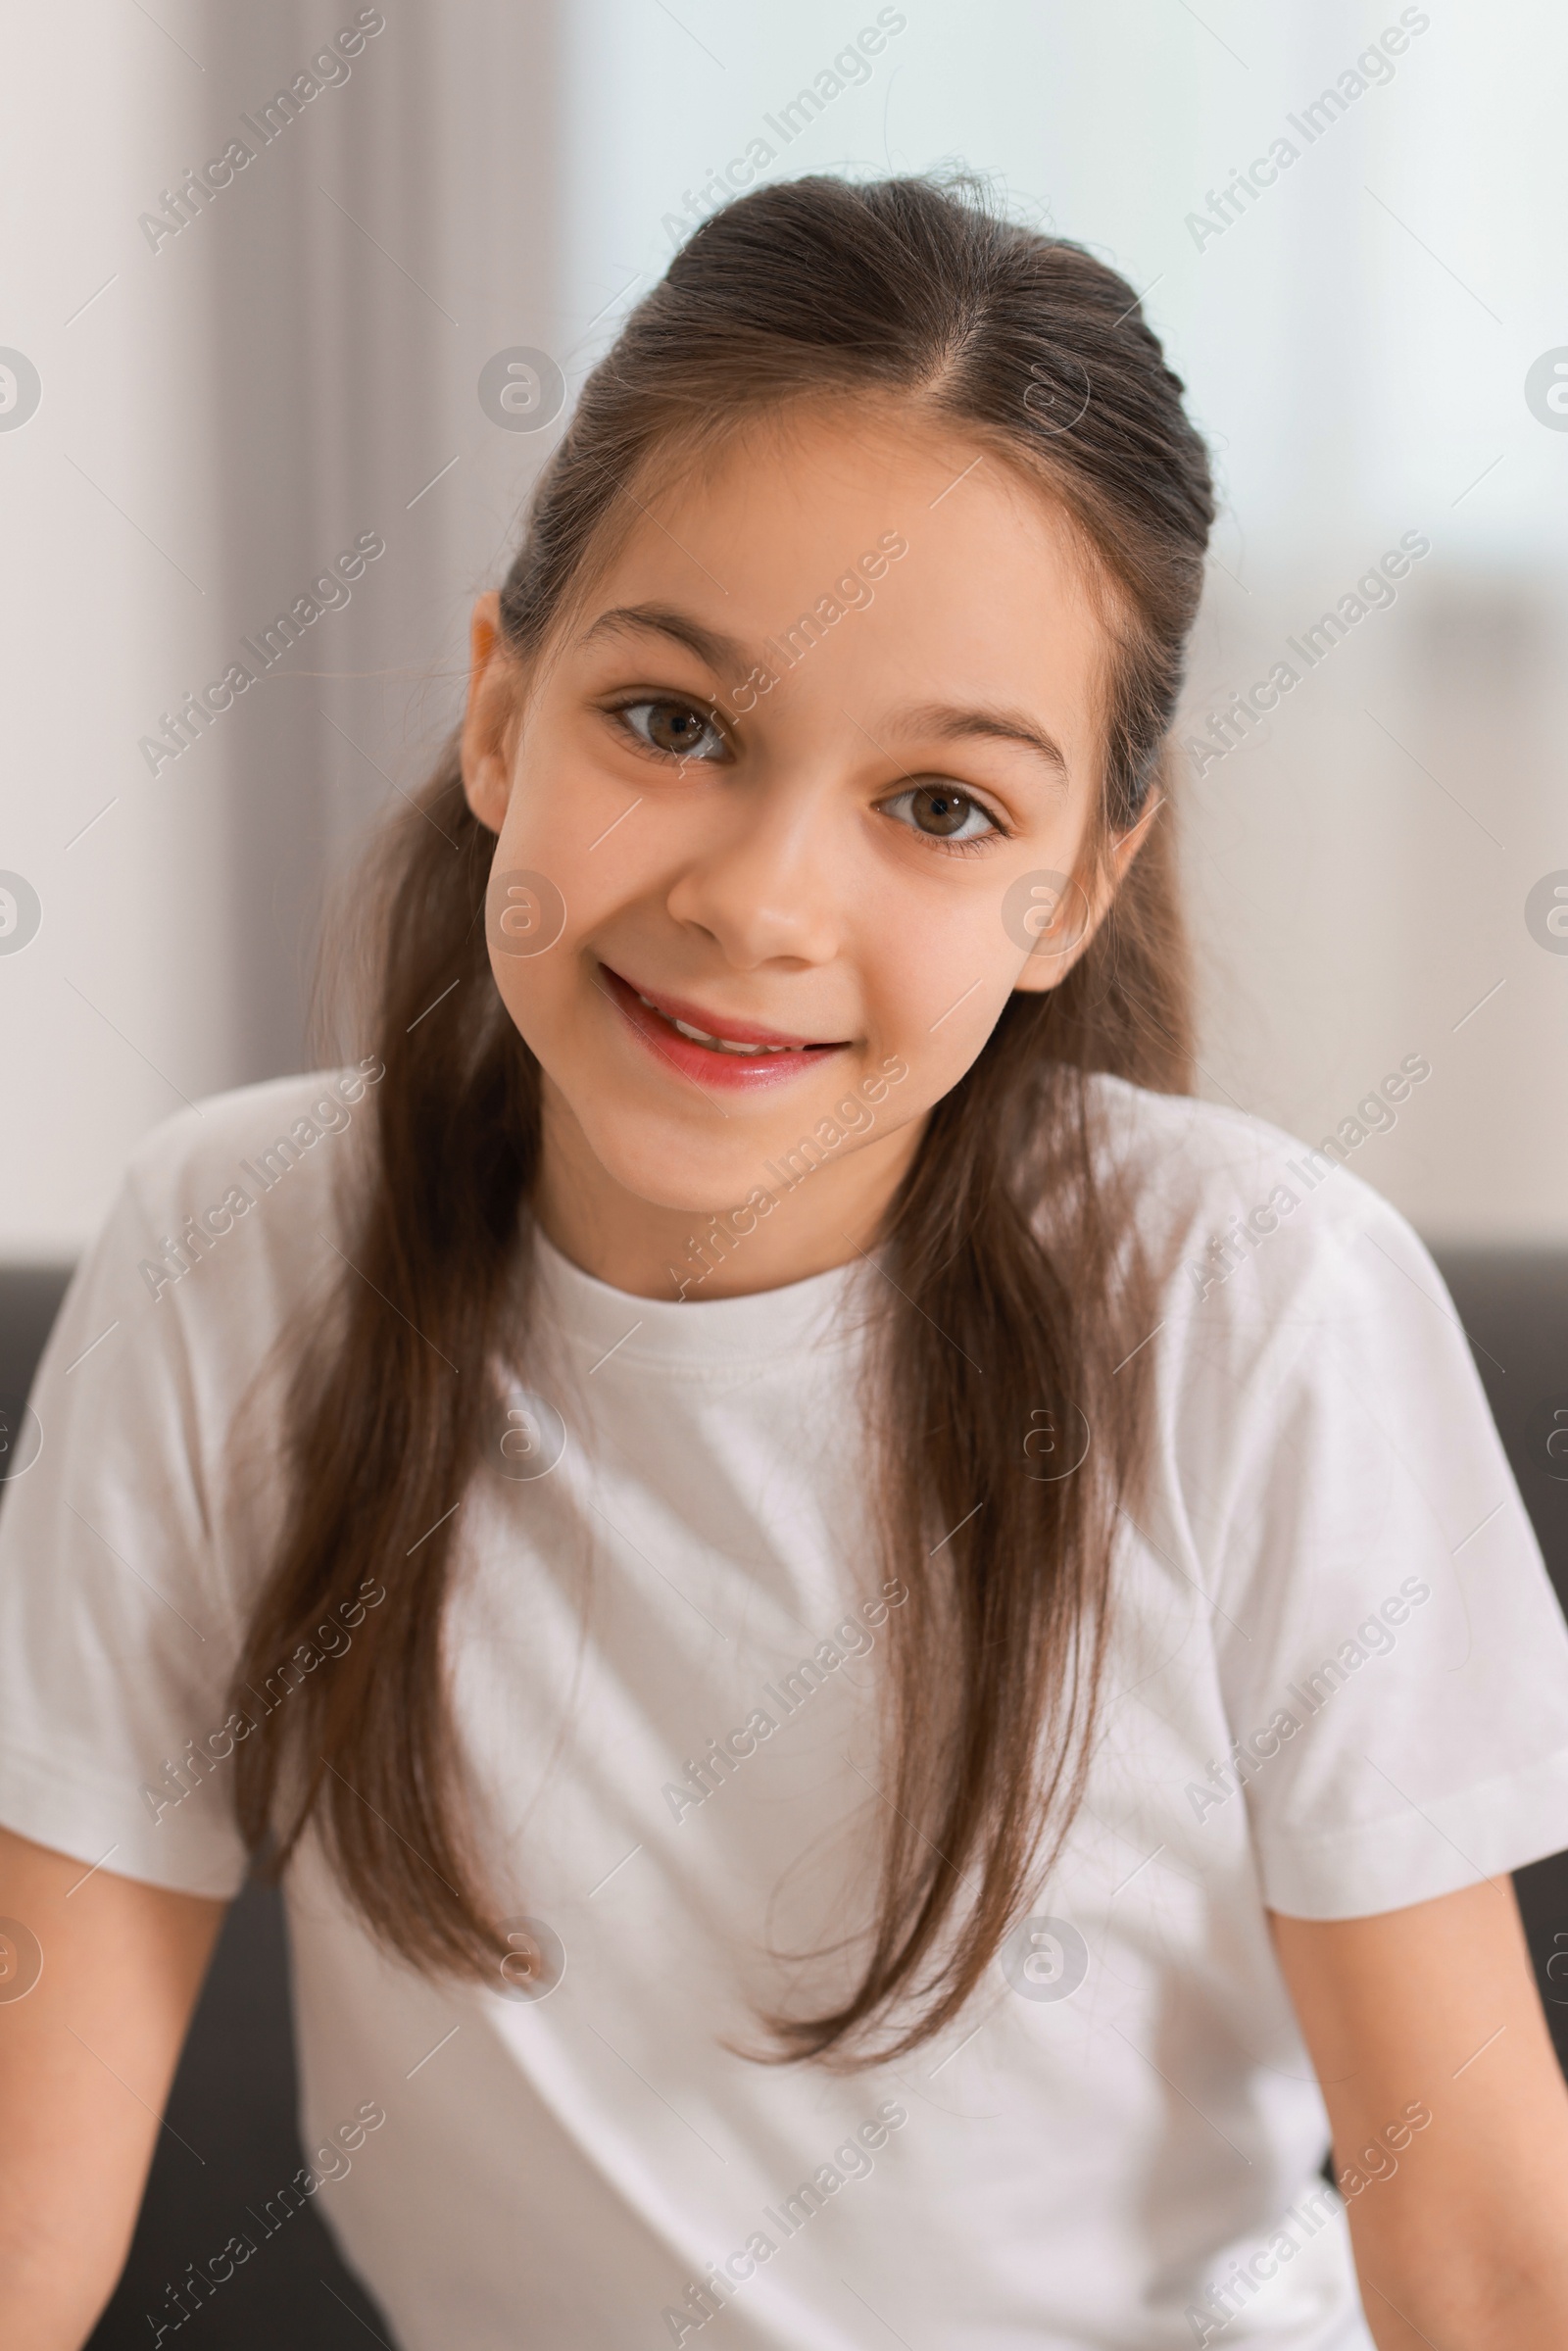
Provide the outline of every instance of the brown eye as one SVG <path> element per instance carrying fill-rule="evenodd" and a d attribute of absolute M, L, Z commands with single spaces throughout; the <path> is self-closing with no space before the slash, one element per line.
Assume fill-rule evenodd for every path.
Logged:
<path fill-rule="evenodd" d="M 920 830 L 947 837 L 961 830 L 976 805 L 965 795 L 956 791 L 937 788 L 919 788 L 911 795 L 910 811 Z"/>
<path fill-rule="evenodd" d="M 673 758 L 711 760 L 725 756 L 725 747 L 710 712 L 700 707 L 675 700 L 646 700 L 623 706 L 617 714 L 642 744 Z"/>
<path fill-rule="evenodd" d="M 705 715 L 691 707 L 672 704 L 657 704 L 652 707 L 648 729 L 650 737 L 659 748 L 679 755 L 689 753 L 700 743 L 710 724 Z"/>
<path fill-rule="evenodd" d="M 943 784 L 909 787 L 882 805 L 885 810 L 928 839 L 952 841 L 965 846 L 1003 831 L 984 805 L 956 787 Z"/>

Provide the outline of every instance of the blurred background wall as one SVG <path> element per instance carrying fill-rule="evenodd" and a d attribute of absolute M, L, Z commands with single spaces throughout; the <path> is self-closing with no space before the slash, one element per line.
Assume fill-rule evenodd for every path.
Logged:
<path fill-rule="evenodd" d="M 695 0 L 389 0 L 376 8 L 88 0 L 11 19 L 1 109 L 7 263 L 0 302 L 0 634 L 7 683 L 0 728 L 0 1255 L 70 1255 L 96 1223 L 137 1136 L 189 1099 L 299 1066 L 307 977 L 325 890 L 396 794 L 416 788 L 458 706 L 468 599 L 499 576 L 526 489 L 559 431 L 552 369 L 566 396 L 728 177 L 966 166 L 991 175 L 1024 216 L 1101 252 L 1140 290 L 1215 452 L 1225 500 L 1187 702 L 1186 868 L 1204 972 L 1203 1088 L 1318 1140 L 1407 1054 L 1433 1071 L 1351 1162 L 1436 1241 L 1568 1241 L 1568 199 L 1559 122 L 1568 21 L 1542 0 L 1476 9 L 1238 0 L 968 1 L 805 0 L 783 12 Z M 327 608 L 207 725 L 183 705 L 301 599 Z M 1389 592 L 1355 586 L 1400 541 L 1425 545 Z M 1235 704 L 1281 662 L 1298 673 L 1271 710 Z M 865 25 L 886 36 L 873 60 L 845 55 Z"/>

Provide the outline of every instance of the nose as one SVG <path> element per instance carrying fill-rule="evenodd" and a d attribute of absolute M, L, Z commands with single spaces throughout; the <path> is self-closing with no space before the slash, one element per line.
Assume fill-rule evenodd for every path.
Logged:
<path fill-rule="evenodd" d="M 834 820 L 827 790 L 810 791 L 781 776 L 738 791 L 711 842 L 685 866 L 669 891 L 668 909 L 675 920 L 712 937 L 734 968 L 750 970 L 774 962 L 817 967 L 834 960 L 842 942 L 840 900 L 844 862 L 829 838 Z"/>

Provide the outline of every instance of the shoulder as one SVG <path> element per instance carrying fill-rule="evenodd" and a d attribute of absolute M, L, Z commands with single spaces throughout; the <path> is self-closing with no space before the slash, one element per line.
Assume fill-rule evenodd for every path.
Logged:
<path fill-rule="evenodd" d="M 1536 1597 L 1542 1573 L 1462 1325 L 1432 1256 L 1406 1220 L 1346 1162 L 1367 1131 L 1348 1121 L 1318 1147 L 1235 1110 L 1106 1084 L 1095 1090 L 1104 1114 L 1102 1149 L 1130 1195 L 1126 1212 L 1154 1279 L 1147 1339 L 1155 1401 L 1149 1507 L 1192 1579 L 1243 1623 L 1286 1626 L 1310 1588 L 1336 1591 L 1348 1610 L 1362 1570 L 1398 1556 L 1425 1574 L 1513 1496 L 1491 1539 Z"/>
<path fill-rule="evenodd" d="M 1352 1161 L 1372 1131 L 1351 1120 L 1317 1146 L 1237 1108 L 1153 1093 L 1102 1076 L 1092 1084 L 1103 1171 L 1118 1188 L 1155 1287 L 1167 1375 L 1183 1382 L 1205 1366 L 1242 1382 L 1266 1365 L 1278 1369 L 1331 1336 L 1362 1353 L 1400 1335 L 1418 1354 L 1440 1325 L 1467 1352 L 1437 1268 L 1406 1219 L 1355 1170 Z"/>
<path fill-rule="evenodd" d="M 1225 1287 L 1227 1255 L 1238 1264 L 1279 1239 L 1270 1255 L 1289 1260 L 1296 1272 L 1370 1233 L 1382 1241 L 1415 1240 L 1405 1220 L 1355 1169 L 1353 1159 L 1370 1131 L 1349 1120 L 1353 1141 L 1343 1130 L 1315 1145 L 1248 1112 L 1193 1098 L 1154 1094 L 1114 1078 L 1100 1075 L 1090 1082 L 1102 1168 L 1120 1185 L 1151 1261 L 1166 1279 L 1185 1270 L 1194 1294 Z"/>
<path fill-rule="evenodd" d="M 34 1410 L 57 1430 L 59 1454 L 70 1430 L 92 1423 L 97 1439 L 128 1459 L 140 1447 L 168 1463 L 176 1454 L 206 1491 L 233 1412 L 273 1359 L 274 1345 L 316 1301 L 326 1305 L 341 1269 L 350 1200 L 368 1159 L 378 1061 L 306 1073 L 202 1099 L 145 1135 L 130 1155 L 115 1200 L 74 1273 L 40 1370 Z"/>
<path fill-rule="evenodd" d="M 340 1158 L 363 1155 L 373 1099 L 370 1092 L 383 1070 L 372 1055 L 362 1063 L 289 1076 L 206 1098 L 157 1126 L 141 1139 L 126 1163 L 125 1192 L 156 1222 L 172 1216 L 175 1232 L 192 1215 L 200 1228 L 220 1219 L 225 1201 L 230 1214 L 244 1214 L 276 1189 L 284 1197 L 319 1193 Z M 359 1128 L 360 1138 L 350 1154 L 323 1149 Z"/>
<path fill-rule="evenodd" d="M 304 1073 L 206 1098 L 146 1134 L 127 1161 L 123 1183 L 88 1257 L 88 1267 L 140 1308 L 154 1307 L 153 1328 L 167 1340 L 176 1327 L 192 1342 L 201 1330 L 272 1325 L 330 1268 L 349 1191 L 364 1173 L 372 1134 L 373 1092 L 382 1070 L 374 1056 L 344 1068 Z"/>

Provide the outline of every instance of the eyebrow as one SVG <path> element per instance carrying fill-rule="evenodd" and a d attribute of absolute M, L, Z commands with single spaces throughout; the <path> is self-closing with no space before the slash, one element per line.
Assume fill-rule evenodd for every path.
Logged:
<path fill-rule="evenodd" d="M 600 614 L 578 642 L 585 645 L 601 635 L 632 631 L 650 631 L 664 635 L 692 652 L 717 674 L 725 667 L 751 667 L 747 652 L 737 639 L 707 627 L 675 608 L 655 604 L 612 608 Z"/>
<path fill-rule="evenodd" d="M 935 704 L 918 706 L 904 713 L 905 720 L 920 732 L 947 741 L 979 738 L 1018 743 L 1035 753 L 1065 779 L 1069 773 L 1066 759 L 1054 740 L 1020 711 L 1004 709 L 966 708 Z"/>
<path fill-rule="evenodd" d="M 1055 741 L 1020 710 L 925 703 L 901 713 L 901 725 L 948 743 L 976 738 L 1015 743 L 1033 752 L 1066 781 L 1069 773 L 1066 758 Z M 584 645 L 607 633 L 649 631 L 662 634 L 692 652 L 717 675 L 726 666 L 746 670 L 753 665 L 746 648 L 738 640 L 722 632 L 710 629 L 676 608 L 656 604 L 612 608 L 599 615 L 578 641 Z"/>

